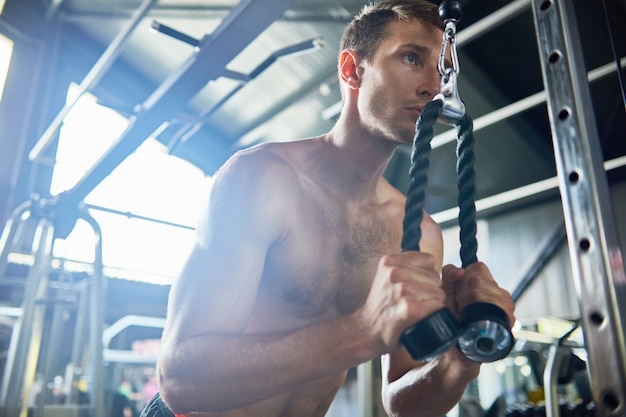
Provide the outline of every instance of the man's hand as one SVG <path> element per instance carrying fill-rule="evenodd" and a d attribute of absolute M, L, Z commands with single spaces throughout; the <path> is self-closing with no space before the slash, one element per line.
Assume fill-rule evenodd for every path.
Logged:
<path fill-rule="evenodd" d="M 379 260 L 378 268 L 367 299 L 364 305 L 358 312 L 365 328 L 373 334 L 379 344 L 377 348 L 379 354 L 391 352 L 398 348 L 401 335 L 406 329 L 435 311 L 443 308 L 446 297 L 439 274 L 436 269 L 435 258 L 429 254 L 413 251 L 409 251 L 399 254 L 385 255 Z"/>
<path fill-rule="evenodd" d="M 484 263 L 480 262 L 475 262 L 464 269 L 449 265 L 444 266 L 442 273 L 442 285 L 446 295 L 446 306 L 452 310 L 457 316 L 464 307 L 477 302 L 484 302 L 496 305 L 502 309 L 507 315 L 511 326 L 514 324 L 515 320 L 514 312 L 515 306 L 513 301 L 509 292 L 499 286 Z"/>

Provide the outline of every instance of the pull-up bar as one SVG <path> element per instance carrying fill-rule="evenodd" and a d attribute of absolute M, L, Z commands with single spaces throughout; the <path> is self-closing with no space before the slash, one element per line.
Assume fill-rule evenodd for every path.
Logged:
<path fill-rule="evenodd" d="M 75 219 L 74 213 L 79 203 L 118 165 L 204 87 L 208 82 L 217 78 L 223 74 L 226 65 L 293 4 L 296 0 L 241 0 L 223 20 L 213 33 L 202 38 L 194 54 L 175 72 L 170 75 L 139 107 L 129 124 L 116 143 L 108 151 L 74 187 L 58 196 L 56 202 L 55 233 L 61 238 L 70 233 L 73 228 Z"/>
<path fill-rule="evenodd" d="M 140 6 L 135 12 L 124 29 L 120 31 L 96 63 L 85 77 L 79 86 L 79 92 L 73 100 L 64 106 L 44 132 L 29 154 L 29 160 L 34 161 L 39 160 L 45 151 L 53 141 L 62 124 L 64 119 L 75 105 L 83 94 L 89 91 L 98 83 L 114 62 L 120 53 L 123 46 L 134 30 L 157 0 L 144 0 Z"/>

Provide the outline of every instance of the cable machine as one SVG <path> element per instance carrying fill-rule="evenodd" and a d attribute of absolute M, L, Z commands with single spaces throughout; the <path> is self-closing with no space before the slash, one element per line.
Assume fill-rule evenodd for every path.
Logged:
<path fill-rule="evenodd" d="M 599 416 L 626 416 L 626 349 L 624 343 L 626 319 L 626 277 L 623 260 L 610 207 L 608 188 L 582 55 L 573 3 L 563 0 L 535 0 L 532 4 L 543 77 L 546 88 L 548 108 L 571 262 L 578 294 L 585 345 L 588 357 L 587 364 L 593 393 L 594 413 Z M 419 244 L 421 216 L 433 125 L 436 119 L 448 125 L 453 120 L 459 134 L 457 150 L 459 177 L 468 178 L 470 192 L 473 184 L 473 158 L 463 159 L 466 132 L 472 128 L 464 128 L 464 108 L 456 89 L 457 64 L 455 50 L 452 46 L 452 66 L 446 74 L 439 65 L 442 82 L 441 93 L 428 103 L 417 122 L 404 227 L 403 246 L 415 238 Z M 413 357 L 418 360 L 435 355 L 456 343 L 464 354 L 463 330 L 459 330 L 453 317 L 441 310 L 408 330 L 402 340 Z M 459 181 L 459 221 L 463 267 L 471 262 L 475 253 L 475 232 L 474 215 L 474 198 Z M 552 345 L 544 375 L 546 398 L 545 412 L 548 417 L 559 416 L 561 408 L 556 388 L 560 366 L 567 353 L 560 348 L 566 339 L 575 327 Z M 494 337 L 484 352 L 480 349 L 483 338 L 493 335 L 485 328 L 480 331 L 472 330 L 469 346 L 477 348 L 477 362 L 487 361 L 487 354 L 498 339 Z M 448 10 L 453 17 L 447 21 L 441 56 L 445 56 L 446 36 L 451 19 L 455 23 L 460 18 L 462 7 L 460 0 L 444 0 L 440 7 L 440 16 Z M 415 236 L 407 233 L 407 224 L 410 232 L 417 228 Z M 451 45 L 455 45 L 455 36 L 452 30 Z M 471 172 L 462 174 L 465 164 Z M 482 317 L 477 322 L 483 323 L 488 320 Z M 424 340 L 420 335 L 430 335 Z"/>
<path fill-rule="evenodd" d="M 624 339 L 626 331 L 626 277 L 623 260 L 610 207 L 607 181 L 602 166 L 603 161 L 584 67 L 573 2 L 565 0 L 533 0 L 532 5 L 544 82 L 547 93 L 548 108 L 572 267 L 576 281 L 585 343 L 588 354 L 588 366 L 597 416 L 626 416 L 626 350 Z M 547 407 L 548 416 L 558 416 L 558 403 Z"/>
<path fill-rule="evenodd" d="M 36 373 L 44 384 L 51 380 L 57 352 L 64 350 L 57 334 L 63 323 L 63 309 L 70 302 L 75 310 L 76 322 L 70 356 L 70 363 L 66 365 L 67 386 L 74 387 L 78 377 L 82 377 L 90 392 L 88 404 L 80 404 L 75 393 L 71 393 L 64 402 L 63 407 L 65 413 L 78 416 L 86 414 L 101 417 L 104 406 L 104 398 L 102 360 L 103 306 L 104 280 L 102 272 L 102 250 L 100 229 L 96 221 L 86 212 L 79 212 L 78 217 L 90 225 L 94 233 L 94 256 L 93 271 L 87 280 L 77 283 L 63 283 L 56 280 L 56 289 L 50 277 L 53 271 L 52 258 L 55 234 L 53 220 L 44 200 L 34 199 L 19 206 L 13 213 L 0 238 L 0 280 L 5 279 L 10 255 L 19 253 L 33 258 L 24 283 L 24 295 L 12 333 L 0 394 L 0 408 L 7 417 L 25 417 L 34 401 L 34 417 L 42 416 L 46 391 L 36 392 Z M 42 352 L 44 329 L 48 307 L 52 310 L 47 343 L 47 352 Z M 28 237 L 29 223 L 35 223 L 34 234 L 30 251 L 25 253 L 22 248 L 24 239 Z"/>
<path fill-rule="evenodd" d="M 626 318 L 626 277 L 609 204 L 608 192 L 587 84 L 587 75 L 583 73 L 582 58 L 572 3 L 565 0 L 533 0 L 532 4 L 545 84 L 567 232 L 569 249 L 579 294 L 579 298 L 597 416 L 626 416 L 626 349 L 624 345 Z M 36 300 L 45 284 L 54 233 L 65 234 L 77 218 L 87 220 L 97 236 L 96 259 L 91 295 L 96 302 L 103 288 L 95 292 L 101 279 L 100 231 L 93 219 L 76 208 L 85 196 L 119 163 L 153 132 L 170 113 L 191 98 L 201 85 L 218 76 L 233 56 L 216 53 L 217 40 L 231 40 L 238 28 L 234 25 L 200 41 L 197 53 L 177 73 L 172 75 L 140 108 L 133 122 L 114 148 L 71 190 L 54 201 L 33 201 L 19 207 L 10 220 L 0 240 L 0 279 L 4 276 L 8 254 L 16 237 L 17 226 L 28 213 L 38 218 L 33 253 L 34 264 L 29 272 L 27 296 L 20 317 L 20 347 L 31 346 L 31 335 L 38 324 Z M 0 406 L 21 407 L 18 391 L 23 384 L 13 385 L 16 379 L 30 379 L 25 367 L 29 360 L 24 351 L 11 347 L 11 369 L 7 368 L 2 386 Z M 263 15 L 267 21 L 257 24 L 256 31 L 275 19 L 266 13 L 280 15 L 293 1 L 258 2 L 242 1 L 229 23 L 235 23 L 241 17 L 257 21 Z M 101 313 L 90 310 L 90 344 L 102 351 Z M 71 214 L 69 224 L 56 224 L 51 220 L 67 211 Z M 40 154 L 47 141 L 43 139 L 33 150 L 33 161 Z M 231 44 L 233 55 L 249 41 L 243 39 L 241 43 Z M 559 415 L 554 403 L 547 410 L 550 416 Z M 93 407 L 102 411 L 101 403 L 96 399 Z M 94 369 L 98 361 L 94 356 Z"/>

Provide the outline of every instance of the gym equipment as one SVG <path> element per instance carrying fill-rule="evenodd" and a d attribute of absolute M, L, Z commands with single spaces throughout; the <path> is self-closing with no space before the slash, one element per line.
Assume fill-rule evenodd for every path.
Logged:
<path fill-rule="evenodd" d="M 456 126 L 458 134 L 457 149 L 457 158 L 459 217 L 462 267 L 466 267 L 477 261 L 475 186 L 472 122 L 465 112 L 465 107 L 458 94 L 457 79 L 459 69 L 455 38 L 456 26 L 462 15 L 462 3 L 457 0 L 444 0 L 439 7 L 439 13 L 446 25 L 438 65 L 438 69 L 441 76 L 441 92 L 425 106 L 417 122 L 413 151 L 411 157 L 410 179 L 403 227 L 402 250 L 419 250 L 425 193 L 433 133 L 432 127 L 437 120 Z M 455 344 L 466 357 L 477 362 L 492 362 L 505 357 L 512 349 L 514 341 L 506 313 L 497 306 L 486 303 L 476 303 L 464 308 L 460 313 L 461 319 L 460 324 L 448 308 L 440 309 L 409 328 L 401 335 L 401 341 L 415 360 L 428 360 L 446 351 Z M 446 68 L 444 61 L 449 43 L 453 67 Z"/>
<path fill-rule="evenodd" d="M 33 258 L 25 282 L 24 298 L 12 331 L 7 360 L 0 391 L 0 416 L 15 417 L 28 414 L 28 401 L 36 386 L 36 370 L 41 369 L 40 380 L 47 382 L 52 380 L 52 365 L 63 350 L 59 330 L 68 305 L 75 305 L 76 321 L 70 354 L 71 358 L 66 368 L 68 386 L 72 388 L 67 403 L 63 405 L 64 415 L 88 414 L 95 417 L 102 417 L 104 387 L 102 349 L 102 338 L 104 315 L 102 296 L 105 286 L 103 271 L 101 232 L 98 223 L 86 212 L 80 210 L 75 214 L 93 229 L 95 241 L 93 271 L 89 278 L 78 283 L 56 282 L 56 288 L 51 279 L 56 219 L 45 200 L 34 196 L 32 200 L 17 207 L 10 218 L 0 238 L 0 280 L 5 279 L 10 255 L 23 253 L 20 242 L 28 221 L 35 223 L 35 231 L 31 251 L 25 254 Z M 79 403 L 74 381 L 81 375 L 88 382 L 90 395 L 87 404 Z M 53 309 L 49 340 L 44 340 L 45 312 L 47 308 Z M 34 411 L 37 417 L 43 409 L 44 395 L 40 395 Z M 43 350 L 44 343 L 49 347 Z"/>
<path fill-rule="evenodd" d="M 626 298 L 626 276 L 622 252 L 613 222 L 607 180 L 602 167 L 603 157 L 599 142 L 590 93 L 587 82 L 574 5 L 568 1 L 533 0 L 532 5 L 544 85 L 548 94 L 547 102 L 567 235 L 572 271 L 576 279 L 585 345 L 588 356 L 589 370 L 596 415 L 601 416 L 623 415 L 626 404 L 626 346 L 623 341 L 626 330 L 626 309 L 623 302 Z M 555 411 L 548 407 L 548 417 L 553 416 Z"/>

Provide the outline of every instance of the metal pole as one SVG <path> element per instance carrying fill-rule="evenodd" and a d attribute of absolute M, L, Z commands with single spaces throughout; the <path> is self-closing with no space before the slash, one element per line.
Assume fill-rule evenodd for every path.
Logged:
<path fill-rule="evenodd" d="M 101 229 L 95 219 L 87 213 L 83 212 L 80 217 L 86 221 L 93 229 L 95 240 L 95 255 L 92 275 L 90 285 L 89 333 L 91 386 L 90 395 L 91 416 L 96 417 L 104 417 L 104 397 L 105 393 L 104 380 L 103 346 L 104 317 L 105 279 L 103 275 L 103 267 Z"/>
<path fill-rule="evenodd" d="M 498 194 L 487 197 L 476 201 L 476 209 L 478 214 L 498 207 L 502 208 L 509 204 L 516 202 L 520 202 L 531 197 L 539 195 L 548 192 L 557 188 L 559 184 L 558 177 L 552 177 Z M 452 222 L 456 222 L 458 218 L 458 206 L 438 212 L 431 215 L 436 222 L 442 225 Z M 604 162 L 604 168 L 606 172 L 626 166 L 626 155 Z"/>
<path fill-rule="evenodd" d="M 516 303 L 526 291 L 538 276 L 543 269 L 549 262 L 563 245 L 566 241 L 565 226 L 560 224 L 554 231 L 550 233 L 544 241 L 538 248 L 532 258 L 532 262 L 523 270 L 523 273 L 511 294 L 513 301 Z"/>
<path fill-rule="evenodd" d="M 29 153 L 29 161 L 36 161 L 40 158 L 47 148 L 53 141 L 64 119 L 81 97 L 85 93 L 91 90 L 100 80 L 111 66 L 121 52 L 123 46 L 134 30 L 157 0 L 144 0 L 140 6 L 135 12 L 126 26 L 114 39 L 83 80 L 79 86 L 79 91 L 76 97 L 65 105 L 53 120 Z"/>
<path fill-rule="evenodd" d="M 460 30 L 457 36 L 457 42 L 459 47 L 466 43 L 473 41 L 474 39 L 483 35 L 492 28 L 496 27 L 513 18 L 530 7 L 530 0 L 516 0 L 504 6 L 482 19 L 462 30 Z"/>
<path fill-rule="evenodd" d="M 359 408 L 360 408 L 358 415 L 364 417 L 373 417 L 374 408 L 372 399 L 373 387 L 373 375 L 372 362 L 368 361 L 357 366 L 357 391 Z"/>
<path fill-rule="evenodd" d="M 473 127 L 473 131 L 475 132 L 505 120 L 541 104 L 546 101 L 546 90 L 528 96 L 513 103 L 498 109 L 474 120 Z M 609 63 L 590 71 L 587 76 L 589 82 L 594 82 L 602 78 L 615 72 L 616 70 L 614 63 Z M 451 129 L 434 137 L 430 144 L 433 149 L 457 140 L 456 129 Z M 402 148 L 406 153 L 410 152 L 410 148 L 402 146 Z M 621 60 L 626 66 L 626 57 Z"/>
<path fill-rule="evenodd" d="M 0 283 L 5 276 L 8 263 L 8 257 L 12 250 L 17 231 L 17 222 L 21 221 L 22 216 L 26 213 L 30 211 L 31 201 L 23 203 L 15 209 L 7 221 L 0 237 Z"/>
<path fill-rule="evenodd" d="M 51 222 L 45 218 L 41 218 L 37 227 L 34 239 L 33 249 L 36 258 L 27 278 L 21 315 L 18 319 L 13 329 L 3 379 L 2 390 L 0 394 L 0 403 L 5 406 L 10 416 L 19 411 L 20 402 L 26 390 L 33 382 L 26 380 L 26 369 L 32 338 L 41 335 L 33 335 L 37 320 L 36 308 L 36 301 L 42 294 L 42 280 L 46 279 L 53 243 L 53 230 Z"/>
<path fill-rule="evenodd" d="M 588 366 L 597 416 L 626 416 L 626 349 L 624 343 L 626 316 L 626 274 L 613 220 L 606 176 L 602 167 L 602 156 L 584 66 L 573 2 L 569 0 L 533 0 L 533 11 L 544 82 L 548 96 L 548 107 L 570 254 L 580 305 L 585 343 L 588 355 Z"/>
<path fill-rule="evenodd" d="M 550 347 L 547 360 L 544 371 L 543 380 L 545 395 L 545 408 L 547 417 L 560 417 L 559 409 L 558 380 L 561 368 L 566 359 L 572 354 L 571 349 L 564 348 L 563 345 L 568 337 L 579 327 L 575 324 L 568 332 L 553 343 Z"/>
<path fill-rule="evenodd" d="M 76 292 L 78 300 L 77 300 L 75 325 L 72 339 L 70 372 L 68 372 L 68 383 L 70 387 L 70 393 L 65 404 L 78 404 L 80 391 L 77 384 L 74 383 L 78 375 L 85 376 L 86 365 L 84 348 L 88 343 L 88 316 L 87 311 L 89 307 L 88 292 L 90 288 L 89 282 L 82 281 L 77 284 Z"/>

